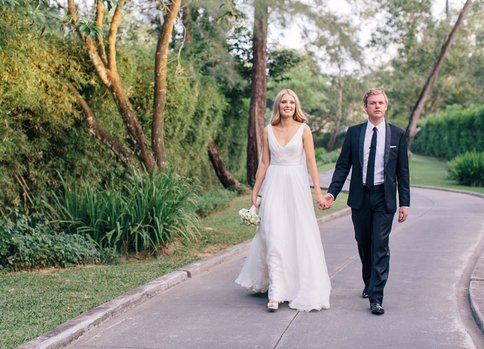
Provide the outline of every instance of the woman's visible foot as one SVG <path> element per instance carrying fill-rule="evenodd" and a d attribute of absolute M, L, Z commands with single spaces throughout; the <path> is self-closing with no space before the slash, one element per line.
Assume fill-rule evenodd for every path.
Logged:
<path fill-rule="evenodd" d="M 279 302 L 277 301 L 269 301 L 267 305 L 267 308 L 269 312 L 274 312 L 278 310 Z"/>

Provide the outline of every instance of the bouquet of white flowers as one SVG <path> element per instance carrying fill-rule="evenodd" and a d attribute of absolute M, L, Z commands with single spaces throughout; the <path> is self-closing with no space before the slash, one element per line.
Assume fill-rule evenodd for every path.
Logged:
<path fill-rule="evenodd" d="M 242 219 L 242 223 L 246 225 L 258 225 L 260 221 L 260 217 L 258 215 L 256 210 L 257 210 L 255 206 L 253 206 L 249 209 L 244 209 L 244 208 L 239 211 L 239 215 Z"/>

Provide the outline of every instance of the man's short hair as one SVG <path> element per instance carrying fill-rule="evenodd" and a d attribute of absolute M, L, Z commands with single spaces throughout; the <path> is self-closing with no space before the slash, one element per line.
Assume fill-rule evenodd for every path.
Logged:
<path fill-rule="evenodd" d="M 386 103 L 388 106 L 388 98 L 385 93 L 383 89 L 379 88 L 370 88 L 365 94 L 363 100 L 365 108 L 367 105 L 368 98 L 373 95 L 383 95 Z"/>

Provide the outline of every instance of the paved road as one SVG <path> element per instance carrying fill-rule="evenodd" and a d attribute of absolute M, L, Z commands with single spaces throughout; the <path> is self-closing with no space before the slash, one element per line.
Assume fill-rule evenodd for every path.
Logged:
<path fill-rule="evenodd" d="M 119 316 L 109 320 L 72 343 L 68 348 L 316 348 L 484 348 L 484 338 L 471 318 L 465 288 L 468 279 L 470 261 L 477 257 L 473 254 L 484 235 L 484 200 L 463 194 L 449 193 L 426 189 L 412 189 L 412 205 L 409 220 L 403 224 L 395 223 L 391 238 L 391 270 L 384 303 L 386 315 L 374 316 L 369 311 L 367 301 L 359 297 L 362 287 L 360 279 L 360 266 L 353 237 L 351 221 L 349 215 L 320 225 L 322 237 L 333 286 L 330 310 L 307 313 L 291 310 L 284 304 L 276 314 L 265 311 L 266 296 L 248 294 L 233 283 L 245 258 L 241 255 L 166 291 Z"/>

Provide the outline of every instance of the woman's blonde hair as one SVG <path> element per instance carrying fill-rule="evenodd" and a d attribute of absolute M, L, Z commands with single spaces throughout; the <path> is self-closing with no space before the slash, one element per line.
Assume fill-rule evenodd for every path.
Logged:
<path fill-rule="evenodd" d="M 293 117 L 294 120 L 298 122 L 304 122 L 308 120 L 301 108 L 299 99 L 294 91 L 290 89 L 282 89 L 276 96 L 274 101 L 271 120 L 270 121 L 271 125 L 276 125 L 281 122 L 281 118 L 279 108 L 280 103 L 283 96 L 287 94 L 295 98 L 295 111 Z"/>

